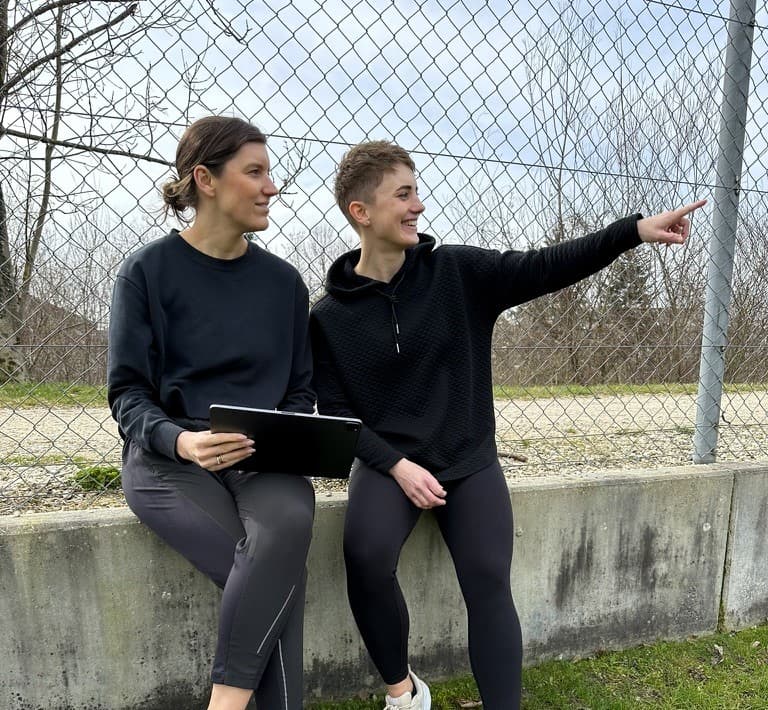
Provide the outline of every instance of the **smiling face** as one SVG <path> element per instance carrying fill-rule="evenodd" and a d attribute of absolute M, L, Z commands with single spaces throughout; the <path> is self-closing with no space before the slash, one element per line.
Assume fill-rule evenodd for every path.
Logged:
<path fill-rule="evenodd" d="M 380 243 L 405 249 L 418 243 L 417 224 L 418 218 L 425 209 L 418 196 L 418 190 L 414 173 L 409 167 L 403 164 L 397 164 L 393 169 L 385 172 L 381 181 L 369 201 L 352 203 L 349 210 L 357 219 L 361 236 L 366 239 L 373 239 Z"/>
<path fill-rule="evenodd" d="M 269 176 L 270 163 L 265 144 L 254 142 L 248 142 L 241 146 L 237 151 L 222 167 L 218 175 L 208 174 L 209 183 L 204 191 L 209 198 L 209 206 L 215 210 L 219 219 L 229 224 L 236 231 L 242 233 L 247 232 L 264 231 L 269 225 L 269 201 L 279 192 Z"/>

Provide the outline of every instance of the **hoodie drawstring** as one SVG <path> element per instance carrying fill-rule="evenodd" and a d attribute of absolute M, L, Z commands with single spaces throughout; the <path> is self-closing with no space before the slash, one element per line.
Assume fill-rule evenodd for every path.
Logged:
<path fill-rule="evenodd" d="M 397 315 L 395 307 L 395 303 L 397 300 L 396 295 L 386 295 L 390 303 L 391 311 L 391 319 L 397 355 L 400 355 L 399 334 L 399 324 L 397 319 Z"/>

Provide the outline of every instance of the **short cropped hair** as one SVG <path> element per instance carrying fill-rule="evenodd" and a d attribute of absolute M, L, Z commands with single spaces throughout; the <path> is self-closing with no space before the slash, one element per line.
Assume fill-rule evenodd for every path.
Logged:
<path fill-rule="evenodd" d="M 357 230 L 357 226 L 349 211 L 349 204 L 354 201 L 370 203 L 373 199 L 373 193 L 381 183 L 386 173 L 394 171 L 401 164 L 415 172 L 415 164 L 406 150 L 389 141 L 380 140 L 361 143 L 353 147 L 343 156 L 336 173 L 334 188 L 336 201 L 342 212 L 352 226 Z"/>

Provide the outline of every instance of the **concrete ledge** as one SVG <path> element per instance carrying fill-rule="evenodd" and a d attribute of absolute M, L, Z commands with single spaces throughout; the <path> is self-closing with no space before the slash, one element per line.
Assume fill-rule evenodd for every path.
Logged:
<path fill-rule="evenodd" d="M 723 592 L 724 622 L 727 628 L 736 629 L 764 622 L 768 619 L 768 465 L 763 463 L 741 465 L 738 470 L 734 469 L 735 478 L 730 519 L 730 540 L 726 562 Z"/>
<path fill-rule="evenodd" d="M 0 637 L 0 707 L 16 710 L 108 710 L 188 708 L 203 705 L 214 646 L 219 595 L 215 587 L 141 525 L 124 509 L 0 518 L 0 614 L 5 632 Z M 516 532 L 512 584 L 524 631 L 528 662 L 559 655 L 583 655 L 601 648 L 627 647 L 659 638 L 676 638 L 716 630 L 734 481 L 743 479 L 744 505 L 763 496 L 752 510 L 765 521 L 765 468 L 712 465 L 606 475 L 594 474 L 576 482 L 540 482 L 511 488 Z M 341 543 L 345 498 L 319 499 L 314 539 L 310 553 L 305 646 L 307 698 L 333 697 L 380 685 L 362 645 L 347 606 Z M 413 664 L 429 679 L 468 671 L 465 613 L 450 559 L 431 516 L 423 516 L 403 553 L 400 578 L 412 613 L 411 648 Z M 765 569 L 765 534 L 760 552 L 753 552 L 754 539 L 737 544 L 742 528 L 751 526 L 742 513 L 743 525 L 731 525 L 731 567 L 725 588 L 743 589 L 736 610 L 766 603 L 765 586 L 750 586 Z M 749 567 L 740 583 L 733 570 Z"/>

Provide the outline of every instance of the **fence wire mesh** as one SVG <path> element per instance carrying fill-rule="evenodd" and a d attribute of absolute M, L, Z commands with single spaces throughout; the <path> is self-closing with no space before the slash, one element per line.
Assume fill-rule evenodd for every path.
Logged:
<path fill-rule="evenodd" d="M 364 139 L 391 138 L 413 153 L 426 210 L 419 227 L 444 242 L 521 249 L 571 239 L 634 211 L 650 215 L 706 196 L 711 201 L 693 219 L 693 236 L 683 248 L 638 248 L 596 276 L 561 292 L 509 310 L 498 320 L 493 349 L 499 448 L 510 475 L 573 474 L 597 467 L 648 467 L 691 461 L 707 277 L 723 267 L 708 257 L 715 209 L 719 134 L 724 98 L 731 5 L 712 1 L 485 2 L 445 0 L 398 4 L 383 0 L 309 2 L 67 0 L 53 3 L 0 0 L 0 375 L 0 512 L 105 505 L 120 499 L 105 488 L 122 451 L 105 400 L 106 332 L 113 275 L 126 254 L 166 231 L 158 185 L 168 176 L 177 141 L 189 122 L 208 114 L 242 115 L 270 134 L 269 147 L 281 193 L 268 231 L 255 236 L 262 245 L 297 265 L 316 299 L 329 263 L 356 240 L 332 200 L 334 166 L 348 147 Z M 768 94 L 765 7 L 759 8 L 753 31 L 744 149 L 737 169 L 739 205 L 728 331 L 717 460 L 768 458 L 768 181 Z"/>

